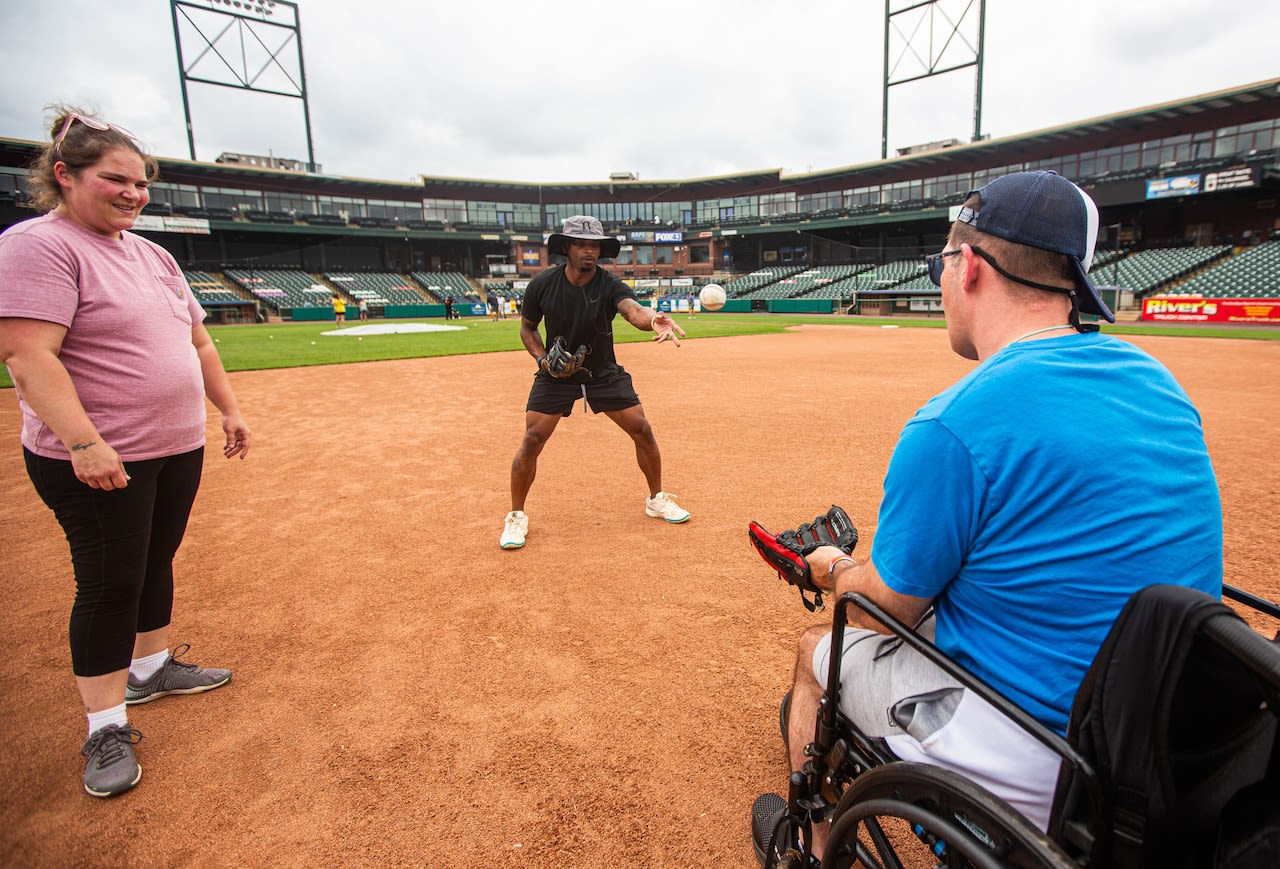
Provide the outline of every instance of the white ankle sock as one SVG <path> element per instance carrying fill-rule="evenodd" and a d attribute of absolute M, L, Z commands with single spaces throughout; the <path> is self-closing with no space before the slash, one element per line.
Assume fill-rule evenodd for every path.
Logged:
<path fill-rule="evenodd" d="M 114 724 L 122 727 L 127 725 L 127 719 L 126 704 L 122 701 L 119 705 L 95 712 L 87 712 L 89 736 L 106 726 Z"/>
<path fill-rule="evenodd" d="M 137 681 L 144 681 L 150 678 L 165 664 L 169 657 L 169 653 L 167 649 L 145 657 L 133 659 L 130 664 L 129 671 L 131 676 Z"/>

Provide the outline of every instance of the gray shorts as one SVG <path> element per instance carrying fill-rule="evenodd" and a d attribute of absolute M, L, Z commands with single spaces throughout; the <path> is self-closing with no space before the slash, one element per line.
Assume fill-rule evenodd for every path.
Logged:
<path fill-rule="evenodd" d="M 975 693 L 966 689 L 914 649 L 897 638 L 867 630 L 851 629 L 843 634 L 840 710 L 866 737 L 879 741 L 892 755 L 906 761 L 937 764 L 965 776 L 1006 801 L 1041 829 L 1047 829 L 1061 759 Z M 811 665 L 820 684 L 827 684 L 831 638 L 828 633 L 816 647 Z M 916 631 L 932 642 L 935 627 L 931 616 Z"/>
<path fill-rule="evenodd" d="M 843 639 L 840 710 L 865 735 L 876 739 L 908 733 L 922 742 L 950 721 L 964 691 L 963 687 L 923 656 L 896 637 L 862 629 L 846 629 Z M 819 642 L 813 657 L 814 674 L 821 685 L 827 682 L 831 637 L 829 633 Z M 934 622 L 931 615 L 916 631 L 931 642 L 934 637 Z"/>

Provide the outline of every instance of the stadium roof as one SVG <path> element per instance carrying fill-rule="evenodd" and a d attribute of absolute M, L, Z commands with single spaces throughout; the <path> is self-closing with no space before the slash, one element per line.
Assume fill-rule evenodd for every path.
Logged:
<path fill-rule="evenodd" d="M 527 190 L 546 194 L 575 195 L 607 189 L 611 194 L 621 191 L 640 193 L 650 196 L 681 190 L 696 191 L 697 195 L 731 195 L 737 191 L 758 191 L 760 187 L 777 181 L 782 170 L 775 168 L 720 176 L 645 181 L 639 180 L 588 181 L 576 182 L 536 182 L 512 180 L 478 179 L 422 175 L 422 180 L 427 196 L 449 197 L 458 195 L 460 190 L 475 191 L 490 189 L 496 191 Z"/>
<path fill-rule="evenodd" d="M 1100 149 L 1123 143 L 1167 137 L 1205 129 L 1205 113 L 1210 114 L 1214 127 L 1245 123 L 1280 113 L 1280 77 L 1219 91 L 1077 121 L 1025 133 L 932 151 L 808 173 L 783 175 L 780 180 L 784 186 L 811 186 L 825 189 L 840 176 L 856 176 L 860 185 L 903 180 L 969 170 L 980 164 L 983 168 L 1002 166 L 1025 159 L 1034 160 L 1090 149 Z"/>
<path fill-rule="evenodd" d="M 800 192 L 828 191 L 839 186 L 865 186 L 1007 165 L 1245 123 L 1280 116 L 1280 77 L 1204 94 L 1005 137 L 964 144 L 938 150 L 805 173 L 786 173 L 777 168 L 686 179 L 545 182 L 421 175 L 418 181 L 394 181 L 298 172 L 272 168 L 223 164 L 161 157 L 162 180 L 177 183 L 207 180 L 223 184 L 250 178 L 259 189 L 286 189 L 376 198 L 511 199 L 552 203 L 602 197 L 623 199 L 630 192 L 654 201 L 722 197 L 785 190 Z M 0 138 L 0 165 L 23 166 L 31 159 L 41 142 Z"/>

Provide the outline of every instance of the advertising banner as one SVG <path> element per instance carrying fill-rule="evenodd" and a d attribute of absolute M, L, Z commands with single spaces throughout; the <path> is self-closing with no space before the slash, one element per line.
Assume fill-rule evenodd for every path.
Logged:
<path fill-rule="evenodd" d="M 135 220 L 132 228 L 136 231 L 146 231 L 161 232 L 165 231 L 163 218 L 158 216 L 148 215 L 139 215 Z"/>
<path fill-rule="evenodd" d="M 207 219 L 172 216 L 140 215 L 135 221 L 133 229 L 141 231 L 164 232 L 210 235 L 210 225 Z"/>
<path fill-rule="evenodd" d="M 1166 178 L 1150 179 L 1146 182 L 1146 200 L 1154 199 L 1194 195 L 1200 192 L 1200 176 L 1196 174 Z"/>
<path fill-rule="evenodd" d="M 1242 166 L 1205 174 L 1204 192 L 1210 192 L 1257 187 L 1256 171 L 1253 167 Z"/>
<path fill-rule="evenodd" d="M 1144 298 L 1141 318 L 1145 321 L 1274 324 L 1280 324 L 1280 299 L 1225 299 L 1193 298 L 1156 298 Z"/>

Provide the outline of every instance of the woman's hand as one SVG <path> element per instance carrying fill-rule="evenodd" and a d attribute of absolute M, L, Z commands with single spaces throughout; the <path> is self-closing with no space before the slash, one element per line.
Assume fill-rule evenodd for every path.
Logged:
<path fill-rule="evenodd" d="M 231 458 L 237 455 L 243 460 L 247 455 L 250 449 L 252 435 L 242 415 L 236 414 L 222 416 L 222 428 L 226 435 L 226 439 L 223 451 L 226 458 Z"/>
<path fill-rule="evenodd" d="M 128 484 L 129 477 L 121 460 L 115 450 L 100 440 L 94 440 L 68 445 L 73 471 L 80 481 L 92 488 L 107 491 L 125 488 Z"/>

